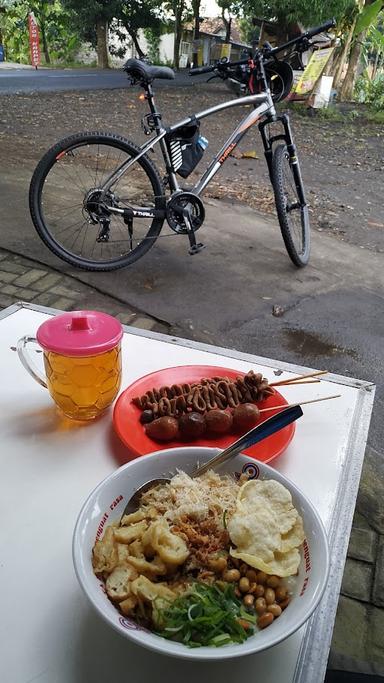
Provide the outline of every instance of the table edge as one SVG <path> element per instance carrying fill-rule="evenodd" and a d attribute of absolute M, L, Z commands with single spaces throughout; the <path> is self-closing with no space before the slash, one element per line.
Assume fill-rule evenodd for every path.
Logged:
<path fill-rule="evenodd" d="M 363 464 L 375 391 L 368 392 L 360 389 L 354 412 L 353 421 L 354 427 L 350 433 L 346 450 L 350 454 L 348 464 L 343 470 L 343 475 L 339 483 L 335 506 L 328 535 L 330 548 L 337 548 L 330 555 L 330 564 L 329 579 L 324 596 L 314 614 L 308 623 L 302 642 L 297 662 L 293 683 L 323 683 L 332 639 L 334 625 L 349 542 L 361 472 Z"/>

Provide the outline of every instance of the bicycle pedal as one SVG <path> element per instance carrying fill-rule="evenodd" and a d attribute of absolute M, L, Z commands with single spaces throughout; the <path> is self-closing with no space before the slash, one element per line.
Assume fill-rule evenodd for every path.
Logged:
<path fill-rule="evenodd" d="M 190 255 L 194 255 L 205 249 L 205 245 L 202 243 L 198 243 L 190 247 L 189 252 Z"/>

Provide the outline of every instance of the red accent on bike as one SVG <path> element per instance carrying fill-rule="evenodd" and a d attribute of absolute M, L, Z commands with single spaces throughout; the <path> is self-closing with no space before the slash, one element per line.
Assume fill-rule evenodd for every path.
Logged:
<path fill-rule="evenodd" d="M 57 161 L 63 157 L 64 155 L 65 157 L 66 151 L 64 151 L 60 153 L 56 156 L 56 161 Z"/>

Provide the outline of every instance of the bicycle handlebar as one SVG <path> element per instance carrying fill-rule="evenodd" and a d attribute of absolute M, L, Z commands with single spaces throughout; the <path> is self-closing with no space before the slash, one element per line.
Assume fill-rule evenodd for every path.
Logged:
<path fill-rule="evenodd" d="M 309 30 L 301 34 L 297 37 L 280 46 L 279 46 L 268 51 L 268 55 L 274 55 L 280 52 L 297 43 L 306 39 L 308 40 L 318 34 L 323 32 L 336 25 L 335 19 L 332 19 L 319 26 Z"/>
<path fill-rule="evenodd" d="M 303 35 L 309 39 L 315 35 L 316 35 L 336 26 L 336 21 L 334 18 L 317 27 L 311 29 L 304 33 Z"/>
<path fill-rule="evenodd" d="M 200 67 L 194 68 L 189 71 L 189 76 L 193 76 L 201 74 L 209 73 L 213 71 L 217 68 L 217 65 L 211 65 L 213 66 Z"/>
<path fill-rule="evenodd" d="M 301 41 L 306 39 L 308 40 L 318 34 L 328 30 L 336 25 L 335 19 L 332 19 L 319 26 L 308 30 L 297 37 L 278 47 L 269 49 L 265 49 L 266 57 L 274 55 Z M 245 59 L 234 62 L 220 62 L 214 65 L 194 68 L 189 71 L 189 75 L 193 76 L 212 72 L 216 70 L 220 71 L 221 70 L 225 71 L 226 68 L 232 68 L 233 66 L 244 65 L 248 64 L 249 60 Z"/>

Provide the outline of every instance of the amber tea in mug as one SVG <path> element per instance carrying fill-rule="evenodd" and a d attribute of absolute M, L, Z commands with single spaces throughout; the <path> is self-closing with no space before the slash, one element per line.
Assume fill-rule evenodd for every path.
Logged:
<path fill-rule="evenodd" d="M 63 314 L 46 322 L 39 328 L 36 338 L 24 337 L 18 342 L 18 352 L 23 365 L 37 381 L 48 389 L 52 398 L 65 415 L 75 420 L 90 420 L 101 414 L 115 399 L 120 388 L 122 371 L 121 350 L 122 327 L 119 321 L 104 313 L 79 311 Z M 25 352 L 25 347 L 30 341 L 37 342 L 43 347 L 44 358 L 45 378 L 32 366 Z"/>

